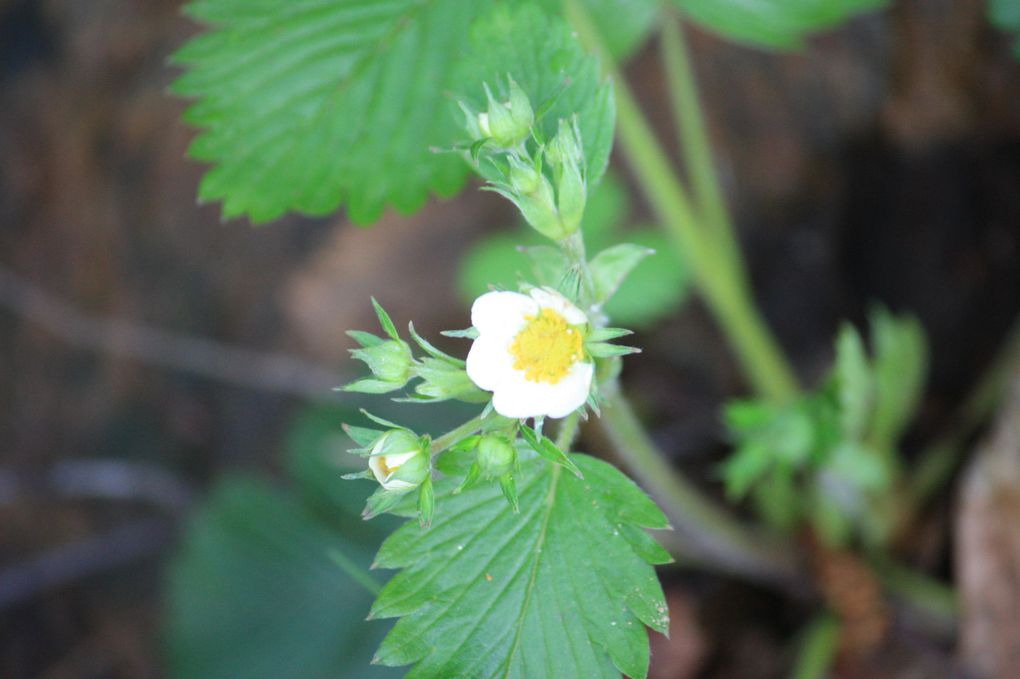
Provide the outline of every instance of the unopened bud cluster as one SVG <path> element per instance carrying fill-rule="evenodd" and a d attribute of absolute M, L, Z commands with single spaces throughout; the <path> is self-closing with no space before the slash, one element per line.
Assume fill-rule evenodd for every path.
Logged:
<path fill-rule="evenodd" d="M 547 143 L 538 143 L 542 136 L 536 128 L 536 118 L 529 98 L 512 77 L 508 77 L 508 98 L 504 101 L 497 101 L 488 85 L 484 85 L 488 109 L 479 113 L 463 102 L 459 103 L 466 116 L 464 126 L 473 141 L 470 156 L 475 163 L 487 162 L 486 169 L 494 168 L 496 178 L 490 177 L 490 189 L 509 199 L 518 207 L 528 224 L 550 239 L 560 241 L 576 232 L 579 228 L 587 197 L 583 148 L 576 117 L 569 121 L 560 119 L 557 134 Z M 532 147 L 529 151 L 529 140 L 536 140 Z"/>

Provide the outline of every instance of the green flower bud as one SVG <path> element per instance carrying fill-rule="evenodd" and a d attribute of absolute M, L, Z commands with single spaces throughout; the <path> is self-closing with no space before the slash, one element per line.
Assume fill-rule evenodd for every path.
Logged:
<path fill-rule="evenodd" d="M 548 162 L 557 168 L 570 163 L 580 166 L 583 164 L 584 157 L 581 142 L 581 138 L 575 117 L 569 124 L 564 118 L 559 120 L 558 130 L 556 135 L 545 148 L 545 155 Z"/>
<path fill-rule="evenodd" d="M 478 115 L 478 126 L 483 135 L 489 137 L 498 146 L 504 148 L 512 148 L 524 141 L 530 134 L 535 118 L 529 99 L 512 78 L 509 78 L 510 98 L 505 102 L 497 102 L 488 86 L 484 84 L 488 105 L 487 111 Z"/>
<path fill-rule="evenodd" d="M 430 474 L 430 462 L 428 450 L 423 440 L 410 431 L 399 429 L 395 429 L 386 432 L 377 439 L 371 450 L 368 464 L 371 471 L 383 488 L 387 490 L 402 492 L 410 490 L 420 485 Z"/>
<path fill-rule="evenodd" d="M 540 233 L 551 239 L 557 241 L 570 234 L 563 228 L 557 208 L 553 187 L 547 177 L 535 167 L 511 155 L 509 176 L 510 182 L 510 191 L 504 194 L 516 204 L 526 221 Z"/>
<path fill-rule="evenodd" d="M 545 149 L 546 160 L 554 167 L 555 186 L 557 199 L 557 209 L 565 236 L 578 231 L 586 205 L 587 191 L 583 170 L 584 160 L 579 129 L 575 118 L 570 125 L 566 120 L 560 119 L 557 134 Z"/>
<path fill-rule="evenodd" d="M 464 368 L 445 360 L 429 357 L 421 360 L 420 364 L 414 368 L 414 375 L 422 380 L 415 387 L 415 393 L 435 401 L 454 399 L 474 403 L 481 403 L 487 401 L 492 395 L 479 389 L 468 376 Z"/>
<path fill-rule="evenodd" d="M 512 443 L 503 436 L 495 435 L 489 435 L 482 438 L 478 444 L 478 463 L 482 473 L 487 478 L 500 477 L 510 472 L 516 463 L 517 453 Z"/>
<path fill-rule="evenodd" d="M 394 383 L 396 389 L 404 385 L 410 378 L 410 372 L 412 365 L 412 353 L 407 343 L 401 340 L 386 340 L 374 345 L 351 351 L 352 355 L 357 359 L 366 363 L 374 377 L 385 382 Z"/>
<path fill-rule="evenodd" d="M 487 115 L 476 111 L 463 101 L 457 101 L 458 105 L 464 114 L 465 118 L 464 128 L 472 140 L 478 140 L 489 136 L 487 130 Z M 483 131 L 481 127 L 482 116 L 485 116 L 486 124 L 486 131 Z"/>
<path fill-rule="evenodd" d="M 565 163 L 558 173 L 556 190 L 557 194 L 557 208 L 565 235 L 574 234 L 580 227 L 581 221 L 585 210 L 587 197 L 586 184 L 576 163 Z"/>

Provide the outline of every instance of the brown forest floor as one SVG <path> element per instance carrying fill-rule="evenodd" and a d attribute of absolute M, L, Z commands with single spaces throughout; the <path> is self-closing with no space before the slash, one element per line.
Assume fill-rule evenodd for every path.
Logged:
<path fill-rule="evenodd" d="M 161 562 L 174 546 L 181 509 L 224 469 L 274 468 L 280 438 L 297 407 L 326 383 L 345 357 L 344 329 L 370 326 L 370 293 L 426 330 L 462 326 L 466 315 L 448 275 L 468 242 L 512 216 L 493 196 L 469 191 L 453 202 L 431 204 L 413 219 L 390 214 L 371 231 L 350 226 L 342 217 L 325 220 L 289 219 L 257 231 L 244 222 L 219 223 L 217 207 L 194 204 L 201 167 L 183 158 L 191 133 L 179 120 L 184 104 L 164 94 L 174 75 L 165 58 L 194 31 L 172 0 L 0 0 L 0 289 L 6 306 L 0 310 L 0 677 L 160 677 L 158 629 Z M 993 353 L 1020 306 L 1020 66 L 1010 58 L 1008 41 L 987 27 L 979 1 L 909 0 L 816 41 L 805 54 L 776 56 L 739 48 L 697 31 L 693 45 L 722 169 L 765 312 L 806 380 L 825 370 L 836 325 L 844 317 L 859 323 L 873 301 L 918 314 L 931 338 L 933 363 L 928 396 L 911 440 L 922 441 L 944 420 Z M 703 309 L 695 304 L 640 339 L 647 348 L 625 375 L 666 450 L 705 481 L 719 451 L 718 404 L 742 389 L 737 372 Z M 787 667 L 786 644 L 802 618 L 770 592 L 705 574 L 690 574 L 668 584 L 674 618 L 687 627 L 656 647 L 654 677 L 772 677 Z M 156 341 L 155 358 L 130 358 L 110 348 L 138 327 L 112 326 L 97 340 L 91 326 L 58 307 L 58 333 L 9 309 L 10 299 L 25 281 L 89 318 L 115 318 L 232 346 L 299 357 L 303 362 L 279 383 L 253 386 L 229 370 L 216 379 L 196 375 Z M 56 495 L 45 474 L 56 463 L 95 457 L 154 463 L 167 472 L 161 497 L 110 503 Z M 844 676 L 953 676 L 947 647 L 908 637 L 876 665 Z M 949 574 L 954 504 L 947 492 L 916 539 L 915 562 L 935 573 Z M 663 131 L 669 123 L 655 50 L 648 47 L 628 69 L 648 110 Z M 47 585 L 55 567 L 66 583 Z M 171 508 L 153 513 L 153 500 Z"/>

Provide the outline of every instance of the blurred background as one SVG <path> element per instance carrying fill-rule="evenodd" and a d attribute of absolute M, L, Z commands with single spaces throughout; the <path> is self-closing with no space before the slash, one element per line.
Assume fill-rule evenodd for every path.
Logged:
<path fill-rule="evenodd" d="M 514 213 L 499 197 L 470 189 L 455 200 L 431 203 L 412 218 L 390 213 L 369 230 L 331 219 L 288 218 L 258 229 L 243 221 L 221 222 L 216 205 L 197 206 L 195 195 L 204 168 L 184 157 L 193 132 L 179 120 L 186 104 L 165 92 L 177 73 L 166 58 L 196 31 L 175 0 L 0 0 L 0 677 L 166 677 L 171 658 L 180 676 L 204 676 L 167 646 L 179 620 L 220 596 L 253 597 L 267 607 L 300 603 L 302 614 L 279 630 L 315 629 L 331 650 L 312 650 L 309 635 L 280 650 L 308 660 L 309 676 L 334 676 L 327 668 L 367 660 L 386 623 L 361 626 L 368 598 L 331 581 L 317 545 L 337 538 L 298 520 L 304 511 L 346 527 L 355 558 L 367 560 L 385 527 L 360 527 L 358 490 L 341 489 L 305 457 L 336 443 L 343 414 L 377 402 L 332 393 L 360 370 L 347 359 L 347 328 L 376 329 L 369 299 L 374 294 L 401 324 L 412 318 L 423 334 L 467 326 L 473 275 L 464 263 L 495 235 L 513 233 Z M 928 440 L 991 359 L 1020 308 L 1020 64 L 1012 57 L 1010 39 L 989 26 L 978 0 L 903 0 L 815 40 L 803 53 L 775 55 L 732 45 L 693 28 L 690 37 L 720 166 L 765 313 L 809 384 L 827 369 L 839 320 L 861 321 L 874 301 L 917 314 L 930 337 L 933 361 L 923 410 L 907 444 Z M 665 300 L 663 312 L 636 319 L 645 353 L 629 361 L 624 380 L 663 449 L 714 493 L 723 441 L 718 405 L 746 390 L 718 332 L 697 300 L 679 292 Z M 789 645 L 806 616 L 803 606 L 765 588 L 704 573 L 677 571 L 665 575 L 674 621 L 671 640 L 653 639 L 653 677 L 782 677 L 789 667 Z M 909 636 L 861 676 L 958 676 L 953 640 Z M 946 493 L 915 538 L 915 563 L 949 577 L 956 494 Z M 654 40 L 627 69 L 649 115 L 670 140 L 668 104 Z M 622 161 L 614 157 L 617 219 L 627 227 L 651 221 Z M 217 642 L 269 646 L 277 627 L 247 639 L 228 640 L 229 614 L 204 610 L 210 658 Z M 248 531 L 231 554 L 218 553 L 217 531 L 240 525 Z M 460 414 L 440 409 L 420 414 L 433 427 Z M 225 665 L 210 676 L 253 677 L 257 671 Z M 280 547 L 297 536 L 310 547 L 303 557 Z M 282 660 L 260 655 L 251 661 L 264 672 Z"/>

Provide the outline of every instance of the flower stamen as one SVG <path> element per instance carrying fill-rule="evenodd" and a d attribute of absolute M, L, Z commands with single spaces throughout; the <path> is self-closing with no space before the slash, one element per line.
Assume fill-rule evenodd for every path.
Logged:
<path fill-rule="evenodd" d="M 537 315 L 526 317 L 527 324 L 515 337 L 508 352 L 514 357 L 513 369 L 524 371 L 526 380 L 556 384 L 568 374 L 571 368 L 581 357 L 583 348 L 583 337 L 559 313 L 549 308 L 542 308 Z"/>

